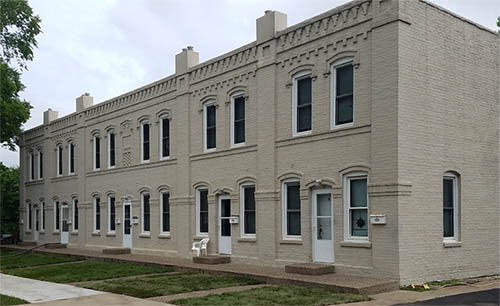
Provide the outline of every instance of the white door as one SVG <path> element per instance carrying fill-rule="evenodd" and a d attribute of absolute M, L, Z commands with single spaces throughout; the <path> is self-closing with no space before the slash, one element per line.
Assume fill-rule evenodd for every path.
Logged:
<path fill-rule="evenodd" d="M 131 205 L 131 201 L 126 199 L 123 203 L 123 247 L 126 248 L 132 248 L 132 226 Z"/>
<path fill-rule="evenodd" d="M 220 196 L 219 199 L 219 254 L 232 254 L 231 239 L 231 225 L 229 220 L 231 213 L 231 201 L 229 196 Z"/>
<path fill-rule="evenodd" d="M 60 229 L 61 227 L 60 242 L 62 244 L 67 244 L 69 239 L 69 223 L 68 225 L 69 217 L 69 208 L 67 205 L 63 205 L 62 207 L 61 205 L 61 217 L 62 215 Z"/>
<path fill-rule="evenodd" d="M 314 190 L 312 200 L 312 214 L 313 218 L 312 222 L 313 242 L 313 261 L 317 262 L 334 263 L 334 251 L 333 228 L 333 201 L 330 189 L 322 189 L 320 190 Z"/>
<path fill-rule="evenodd" d="M 34 236 L 34 240 L 37 241 L 39 240 L 40 221 L 40 211 L 37 207 L 35 210 L 35 221 Z"/>

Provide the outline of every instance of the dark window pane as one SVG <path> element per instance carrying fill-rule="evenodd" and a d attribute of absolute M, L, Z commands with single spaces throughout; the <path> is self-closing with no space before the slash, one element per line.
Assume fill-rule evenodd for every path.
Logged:
<path fill-rule="evenodd" d="M 60 226 L 60 206 L 59 202 L 56 202 L 55 212 L 56 216 L 56 222 L 55 226 L 56 230 L 59 230 Z"/>
<path fill-rule="evenodd" d="M 239 97 L 235 99 L 234 104 L 234 111 L 235 121 L 240 120 L 244 120 L 245 118 L 245 98 L 243 97 Z"/>
<path fill-rule="evenodd" d="M 98 169 L 100 168 L 100 139 L 99 137 L 95 137 L 95 158 L 95 168 Z"/>
<path fill-rule="evenodd" d="M 298 183 L 294 183 L 292 184 L 288 184 L 286 185 L 287 191 L 287 209 L 290 210 L 300 210 L 300 194 L 299 185 Z"/>
<path fill-rule="evenodd" d="M 351 189 L 350 191 L 351 207 L 366 207 L 367 205 L 367 180 L 365 179 L 354 179 L 350 181 L 350 185 Z"/>
<path fill-rule="evenodd" d="M 255 221 L 256 223 L 255 216 L 255 187 L 244 187 L 244 234 L 255 234 L 255 226 L 256 228 Z"/>
<path fill-rule="evenodd" d="M 221 217 L 230 217 L 231 213 L 231 201 L 228 199 L 224 199 L 226 200 L 221 200 Z"/>
<path fill-rule="evenodd" d="M 443 215 L 444 233 L 444 237 L 454 237 L 454 212 L 452 208 L 445 208 L 443 211 Z"/>
<path fill-rule="evenodd" d="M 297 81 L 297 85 L 298 95 L 297 104 L 298 106 L 306 104 L 310 104 L 312 99 L 311 98 L 312 93 L 311 90 L 311 77 L 306 77 L 308 78 L 304 78 Z"/>
<path fill-rule="evenodd" d="M 245 218 L 244 223 L 245 221 L 244 233 L 247 234 L 255 234 L 256 232 L 255 227 L 256 222 L 255 215 L 255 211 L 248 211 L 246 212 L 245 213 Z"/>
<path fill-rule="evenodd" d="M 207 113 L 207 119 L 206 117 L 207 123 L 207 127 L 212 127 L 216 126 L 216 106 L 214 105 L 210 105 L 209 107 L 208 105 L 206 109 Z"/>
<path fill-rule="evenodd" d="M 115 166 L 115 135 L 114 133 L 110 133 L 109 135 L 110 139 L 109 144 L 110 142 L 110 162 L 109 160 L 110 166 Z"/>
<path fill-rule="evenodd" d="M 206 190 L 201 190 L 200 193 L 200 211 L 208 211 L 208 201 L 207 197 L 208 195 L 208 191 Z"/>
<path fill-rule="evenodd" d="M 245 211 L 254 211 L 255 209 L 255 187 L 246 187 L 245 186 L 244 191 Z"/>
<path fill-rule="evenodd" d="M 70 144 L 70 173 L 74 173 L 75 171 L 75 158 L 74 160 L 75 152 L 75 148 L 74 144 Z"/>
<path fill-rule="evenodd" d="M 287 215 L 287 234 L 290 235 L 300 235 L 301 233 L 301 229 L 300 212 L 288 212 Z"/>
<path fill-rule="evenodd" d="M 208 129 L 207 130 L 207 149 L 215 148 L 216 146 L 216 129 L 214 128 L 210 128 Z"/>
<path fill-rule="evenodd" d="M 45 230 L 45 203 L 42 203 L 42 229 Z"/>
<path fill-rule="evenodd" d="M 246 142 L 245 141 L 245 122 L 243 119 L 242 121 L 236 122 L 235 121 L 234 132 L 234 144 Z"/>
<path fill-rule="evenodd" d="M 34 176 L 35 170 L 35 162 L 34 155 L 32 154 L 30 154 L 30 179 L 33 180 L 35 179 L 35 174 Z"/>
<path fill-rule="evenodd" d="M 207 149 L 215 148 L 216 146 L 216 107 L 215 105 L 211 105 L 206 108 L 207 115 L 206 113 L 206 137 L 207 137 L 206 141 Z"/>
<path fill-rule="evenodd" d="M 169 156 L 169 147 L 170 149 L 169 140 L 169 136 L 170 132 L 169 125 L 169 119 L 167 118 L 163 118 L 162 121 L 162 157 L 166 157 Z"/>
<path fill-rule="evenodd" d="M 231 236 L 231 226 L 229 222 L 229 219 L 222 219 L 221 222 L 221 236 L 222 236 L 226 237 Z"/>
<path fill-rule="evenodd" d="M 30 203 L 28 206 L 28 229 L 31 229 L 32 227 L 32 208 Z"/>
<path fill-rule="evenodd" d="M 43 178 L 43 153 L 41 152 L 39 152 L 39 177 L 42 178 Z"/>
<path fill-rule="evenodd" d="M 150 143 L 149 138 L 150 140 L 149 131 L 149 124 L 145 123 L 147 124 L 143 124 L 143 160 L 149 160 L 150 158 Z"/>
<path fill-rule="evenodd" d="M 209 232 L 208 231 L 208 212 L 201 212 L 200 215 L 200 232 L 205 233 Z"/>
<path fill-rule="evenodd" d="M 337 98 L 336 109 L 336 124 L 342 124 L 349 123 L 353 121 L 353 97 L 354 96 L 350 95 L 349 96 L 345 96 L 341 98 Z"/>
<path fill-rule="evenodd" d="M 166 232 L 170 231 L 170 226 L 169 213 L 170 215 L 169 206 L 169 194 L 167 193 L 162 193 L 162 231 Z"/>
<path fill-rule="evenodd" d="M 297 110 L 298 114 L 298 118 L 297 131 L 300 132 L 307 131 L 311 130 L 312 126 L 312 120 L 311 115 L 312 117 L 311 110 L 311 105 L 306 105 L 308 106 L 299 106 Z"/>
<path fill-rule="evenodd" d="M 58 149 L 58 155 L 59 153 L 58 160 L 58 174 L 61 175 L 63 174 L 63 149 L 64 148 L 60 147 Z"/>
<path fill-rule="evenodd" d="M 74 230 L 78 230 L 79 226 L 79 221 L 78 200 L 75 200 L 74 205 L 74 217 L 73 224 Z"/>
<path fill-rule="evenodd" d="M 208 191 L 206 190 L 200 190 L 199 192 L 200 202 L 200 206 L 199 210 L 200 214 L 200 222 L 199 227 L 201 232 L 205 233 L 208 232 Z"/>
<path fill-rule="evenodd" d="M 356 236 L 367 237 L 368 235 L 368 226 L 367 213 L 367 209 L 358 209 L 354 210 L 351 210 L 351 234 L 352 236 Z"/>
<path fill-rule="evenodd" d="M 144 194 L 143 197 L 143 219 L 144 225 L 143 230 L 146 232 L 150 231 L 150 198 L 149 194 Z"/>
<path fill-rule="evenodd" d="M 96 230 L 100 230 L 100 198 L 96 198 L 95 201 L 95 211 L 96 217 L 95 215 L 96 223 Z"/>
<path fill-rule="evenodd" d="M 131 233 L 130 226 L 131 228 L 130 211 L 130 205 L 125 205 L 124 207 L 125 211 L 124 224 L 124 232 L 125 234 L 129 234 Z"/>
<path fill-rule="evenodd" d="M 353 69 L 352 65 L 348 65 L 341 67 L 337 68 L 337 75 L 336 86 L 337 96 L 348 94 L 353 92 Z"/>
<path fill-rule="evenodd" d="M 448 207 L 453 208 L 454 197 L 453 184 L 453 180 L 451 179 L 444 179 L 443 182 L 443 207 Z"/>
<path fill-rule="evenodd" d="M 109 219 L 110 225 L 110 229 L 111 231 L 115 231 L 115 220 L 116 216 L 115 207 L 115 199 L 114 197 L 110 197 L 110 204 L 109 202 L 110 208 L 110 221 Z"/>

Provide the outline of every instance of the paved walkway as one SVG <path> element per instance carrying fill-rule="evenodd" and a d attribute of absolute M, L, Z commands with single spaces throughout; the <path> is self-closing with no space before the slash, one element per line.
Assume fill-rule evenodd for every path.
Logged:
<path fill-rule="evenodd" d="M 67 249 L 37 249 L 35 252 L 81 256 L 90 258 L 109 259 L 138 263 L 171 266 L 177 271 L 191 271 L 220 272 L 239 275 L 247 275 L 263 281 L 269 284 L 291 284 L 312 287 L 318 287 L 325 288 L 339 292 L 355 293 L 360 294 L 367 295 L 396 290 L 399 290 L 399 283 L 395 280 L 368 277 L 354 276 L 336 273 L 316 276 L 286 273 L 283 268 L 235 263 L 213 265 L 203 264 L 196 264 L 187 258 L 164 256 L 132 254 L 120 254 L 116 255 L 104 254 L 99 251 L 95 251 L 84 249 L 69 248 Z M 28 249 L 31 247 L 12 245 L 7 245 L 3 247 L 22 249 Z"/>
<path fill-rule="evenodd" d="M 102 292 L 81 288 L 69 285 L 53 283 L 8 275 L 0 273 L 0 293 L 22 299 L 32 303 L 58 300 L 85 296 L 89 296 L 102 294 Z"/>
<path fill-rule="evenodd" d="M 152 300 L 165 303 L 179 299 L 198 297 L 202 297 L 213 294 L 220 294 L 228 292 L 238 292 L 258 288 L 269 286 L 265 284 L 261 284 L 257 285 L 238 286 L 222 288 L 213 289 L 205 290 L 190 292 L 176 294 L 164 296 L 161 296 L 149 298 L 149 300 Z"/>
<path fill-rule="evenodd" d="M 84 296 L 75 298 L 44 302 L 40 303 L 36 303 L 36 306 L 105 306 L 171 306 L 175 306 L 175 305 L 163 303 L 155 301 L 143 299 L 136 298 L 128 296 L 108 293 L 101 294 L 90 296 Z"/>

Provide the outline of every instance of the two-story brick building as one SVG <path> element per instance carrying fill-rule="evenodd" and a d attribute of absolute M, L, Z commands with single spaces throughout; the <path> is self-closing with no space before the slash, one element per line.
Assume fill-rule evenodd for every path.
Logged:
<path fill-rule="evenodd" d="M 190 257 L 192 243 L 209 236 L 209 254 L 230 254 L 233 261 L 279 266 L 294 262 L 320 262 L 334 264 L 337 271 L 399 279 L 401 283 L 494 274 L 499 272 L 499 34 L 426 1 L 356 0 L 288 28 L 285 14 L 269 10 L 256 21 L 256 41 L 200 64 L 197 53 L 189 46 L 176 56 L 175 74 L 96 105 L 87 93 L 76 99 L 76 112 L 60 118 L 54 110 L 44 112 L 44 125 L 25 131 L 20 152 L 22 238 L 27 241 L 67 243 L 72 248 L 100 249 L 123 246 L 137 253 Z"/>

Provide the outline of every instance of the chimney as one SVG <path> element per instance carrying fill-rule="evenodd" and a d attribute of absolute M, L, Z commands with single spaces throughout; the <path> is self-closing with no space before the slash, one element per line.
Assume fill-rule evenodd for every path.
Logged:
<path fill-rule="evenodd" d="M 278 11 L 266 10 L 265 15 L 261 17 L 256 20 L 256 38 L 258 44 L 274 38 L 276 32 L 286 29 L 287 25 L 287 15 Z"/>
<path fill-rule="evenodd" d="M 80 96 L 81 97 L 76 98 L 76 112 L 80 112 L 89 107 L 93 105 L 93 97 L 88 94 L 90 93 L 85 93 Z"/>
<path fill-rule="evenodd" d="M 194 51 L 192 46 L 188 46 L 187 48 L 183 48 L 181 53 L 177 54 L 175 60 L 175 73 L 178 74 L 182 74 L 188 71 L 188 69 L 198 64 L 199 64 L 199 53 Z"/>
<path fill-rule="evenodd" d="M 48 110 L 43 113 L 43 123 L 46 124 L 50 123 L 52 121 L 57 119 L 58 117 L 58 113 L 57 111 L 53 111 L 50 107 Z"/>

